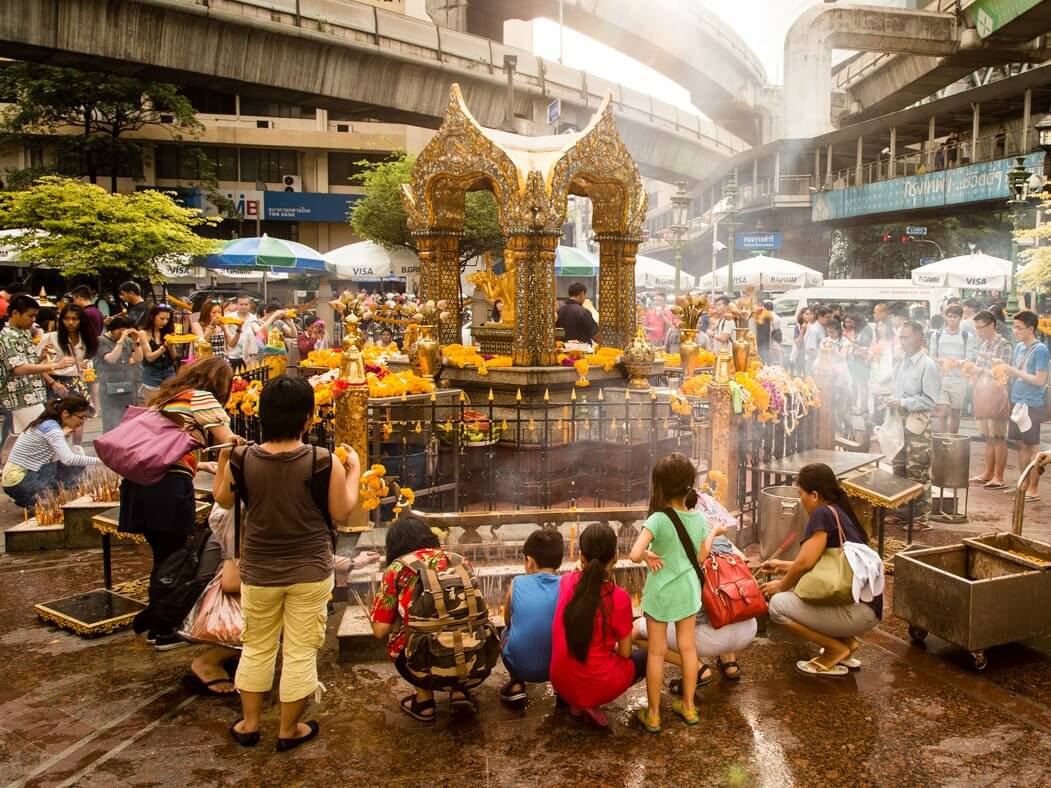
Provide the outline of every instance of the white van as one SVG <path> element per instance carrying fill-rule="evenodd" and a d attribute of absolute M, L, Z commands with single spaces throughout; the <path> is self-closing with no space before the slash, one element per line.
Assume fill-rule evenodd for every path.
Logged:
<path fill-rule="evenodd" d="M 826 280 L 822 286 L 792 289 L 773 299 L 774 311 L 781 319 L 783 326 L 790 327 L 800 309 L 813 306 L 816 302 L 841 306 L 844 313 L 858 312 L 871 322 L 874 305 L 881 302 L 889 307 L 897 303 L 903 303 L 910 307 L 918 307 L 930 315 L 938 313 L 947 298 L 959 292 L 954 288 L 918 286 L 907 280 L 881 279 L 846 279 L 842 280 Z M 791 343 L 791 331 L 784 331 L 784 340 Z"/>

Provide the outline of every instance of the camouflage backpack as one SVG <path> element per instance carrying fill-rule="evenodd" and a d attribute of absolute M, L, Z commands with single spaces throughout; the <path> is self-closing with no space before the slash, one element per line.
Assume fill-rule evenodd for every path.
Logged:
<path fill-rule="evenodd" d="M 468 689 L 478 685 L 488 677 L 499 656 L 499 642 L 495 631 L 488 619 L 488 611 L 474 574 L 459 554 L 447 553 L 448 563 L 445 568 L 437 571 L 424 561 L 413 559 L 405 564 L 417 573 L 412 599 L 408 608 L 407 641 L 404 652 L 407 670 L 431 689 Z"/>

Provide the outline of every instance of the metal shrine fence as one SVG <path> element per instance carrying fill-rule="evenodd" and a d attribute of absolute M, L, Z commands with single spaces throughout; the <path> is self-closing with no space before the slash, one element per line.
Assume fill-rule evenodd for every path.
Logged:
<path fill-rule="evenodd" d="M 651 468 L 660 457 L 677 450 L 692 458 L 702 473 L 719 470 L 730 478 L 730 507 L 756 519 L 760 489 L 759 465 L 816 446 L 816 419 L 812 410 L 789 430 L 783 422 L 760 422 L 744 416 L 735 416 L 730 440 L 737 444 L 737 469 L 708 468 L 713 449 L 708 400 L 691 396 L 689 413 L 674 413 L 666 390 L 638 391 L 608 388 L 601 391 L 577 389 L 575 400 L 564 394 L 532 403 L 509 391 L 498 392 L 484 403 L 472 403 L 459 389 L 439 389 L 432 393 L 368 400 L 368 464 L 382 464 L 389 478 L 414 491 L 418 508 L 435 512 L 521 511 L 579 506 L 597 507 L 638 505 L 649 497 Z M 306 438 L 310 443 L 332 449 L 336 446 L 332 407 L 322 408 Z M 259 418 L 238 413 L 232 416 L 232 430 L 251 441 L 261 440 Z M 393 496 L 371 515 L 377 525 L 390 518 Z M 267 369 L 254 370 L 250 379 L 266 380 Z"/>

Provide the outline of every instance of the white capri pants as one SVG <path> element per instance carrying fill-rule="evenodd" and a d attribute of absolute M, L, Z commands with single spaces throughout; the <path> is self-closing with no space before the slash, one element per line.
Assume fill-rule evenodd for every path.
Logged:
<path fill-rule="evenodd" d="M 695 640 L 697 655 L 701 657 L 713 658 L 722 654 L 741 651 L 749 645 L 756 635 L 757 623 L 755 618 L 728 625 L 718 629 L 712 627 L 710 623 L 698 623 L 695 629 Z M 673 622 L 668 624 L 667 631 L 668 649 L 677 651 L 675 626 Z M 647 620 L 645 616 L 636 622 L 641 636 L 648 640 L 647 628 Z"/>
<path fill-rule="evenodd" d="M 874 628 L 879 622 L 873 609 L 867 604 L 861 603 L 833 606 L 819 606 L 804 601 L 798 597 L 794 591 L 786 591 L 774 595 L 769 602 L 769 616 L 772 621 L 782 624 L 792 622 L 800 624 L 816 632 L 835 638 L 856 637 Z"/>

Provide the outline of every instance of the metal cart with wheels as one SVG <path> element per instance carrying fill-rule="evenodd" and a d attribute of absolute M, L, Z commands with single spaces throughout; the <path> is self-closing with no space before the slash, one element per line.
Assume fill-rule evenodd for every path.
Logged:
<path fill-rule="evenodd" d="M 959 544 L 907 551 L 895 555 L 894 613 L 908 623 L 910 639 L 919 644 L 931 633 L 970 652 L 974 669 L 983 670 L 988 664 L 986 650 L 992 647 L 1051 634 L 1051 618 L 1046 612 L 1051 606 L 1051 545 L 1020 536 L 1025 482 L 1031 472 L 1040 471 L 1032 464 L 1021 477 L 1015 503 L 1014 533 L 999 533 L 964 539 Z"/>

